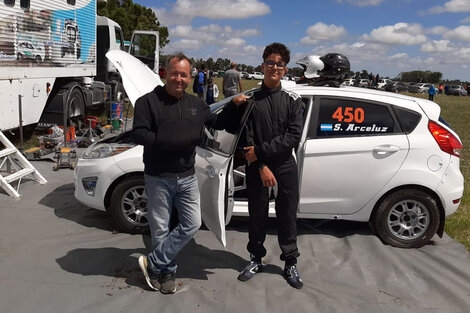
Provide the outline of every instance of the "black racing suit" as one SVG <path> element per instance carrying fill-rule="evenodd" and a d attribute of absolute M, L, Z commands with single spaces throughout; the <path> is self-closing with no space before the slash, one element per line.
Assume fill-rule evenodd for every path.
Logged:
<path fill-rule="evenodd" d="M 258 160 L 247 166 L 246 177 L 249 213 L 250 217 L 248 250 L 254 259 L 260 259 L 266 255 L 266 250 L 263 244 L 265 240 L 268 217 L 268 209 L 269 199 L 268 188 L 263 186 L 260 176 L 259 171 L 263 166 L 267 166 L 274 174 L 278 187 L 278 192 L 275 202 L 275 206 L 278 225 L 278 241 L 282 252 L 281 259 L 288 265 L 296 264 L 299 253 L 297 247 L 297 237 L 296 216 L 299 200 L 299 184 L 297 164 L 292 150 L 299 145 L 303 126 L 303 102 L 297 95 L 283 90 L 280 85 L 276 88 L 270 89 L 263 84 L 260 90 L 253 94 L 254 106 L 246 125 L 245 146 L 254 146 Z"/>

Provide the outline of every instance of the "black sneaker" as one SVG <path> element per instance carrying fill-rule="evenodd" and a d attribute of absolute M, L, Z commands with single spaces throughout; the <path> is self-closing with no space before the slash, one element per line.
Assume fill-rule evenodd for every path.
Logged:
<path fill-rule="evenodd" d="M 301 279 L 297 268 L 295 264 L 290 266 L 286 266 L 284 269 L 284 276 L 289 284 L 293 287 L 297 289 L 301 289 L 303 287 L 303 283 Z"/>
<path fill-rule="evenodd" d="M 145 256 L 140 256 L 138 260 L 139 261 L 139 265 L 142 271 L 147 283 L 151 289 L 158 291 L 159 290 L 161 286 L 160 281 L 160 275 L 154 273 L 148 269 L 148 258 Z"/>
<path fill-rule="evenodd" d="M 169 272 L 171 273 L 162 274 L 160 275 L 161 279 L 160 278 L 161 285 L 160 289 L 161 293 L 166 294 L 171 294 L 175 293 L 177 289 L 175 279 L 175 273 L 177 272 Z"/>
<path fill-rule="evenodd" d="M 238 276 L 238 280 L 245 282 L 252 278 L 256 273 L 262 272 L 263 268 L 262 269 L 262 264 L 260 261 L 256 261 L 252 260 L 241 272 Z"/>

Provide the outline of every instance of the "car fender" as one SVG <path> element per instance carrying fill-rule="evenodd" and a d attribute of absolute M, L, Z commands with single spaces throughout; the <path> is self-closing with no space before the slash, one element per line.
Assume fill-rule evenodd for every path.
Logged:
<path fill-rule="evenodd" d="M 136 146 L 128 150 L 113 157 L 113 160 L 116 164 L 124 173 L 137 172 L 144 172 L 143 153 L 143 145 L 136 145 Z"/>

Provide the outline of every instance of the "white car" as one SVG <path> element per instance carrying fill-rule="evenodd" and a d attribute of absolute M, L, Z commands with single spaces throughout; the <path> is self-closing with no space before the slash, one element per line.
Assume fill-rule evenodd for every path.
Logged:
<path fill-rule="evenodd" d="M 428 83 L 416 83 L 414 84 L 409 86 L 409 91 L 413 93 L 427 93 L 429 89 L 432 85 Z"/>
<path fill-rule="evenodd" d="M 384 243 L 399 247 L 419 247 L 427 244 L 436 233 L 442 237 L 446 217 L 457 210 L 463 194 L 463 177 L 459 169 L 462 144 L 458 136 L 445 122 L 440 115 L 440 108 L 436 103 L 423 99 L 357 87 L 318 87 L 290 83 L 284 87 L 303 99 L 305 124 L 300 144 L 295 152 L 298 160 L 300 188 L 300 202 L 297 213 L 299 218 L 333 219 L 369 222 L 371 228 Z M 147 201 L 144 189 L 142 154 L 143 147 L 134 144 L 127 132 L 120 137 L 97 143 L 89 147 L 75 169 L 75 197 L 86 206 L 108 211 L 121 231 L 138 232 L 147 227 Z M 201 206 L 204 223 L 225 244 L 225 224 L 229 222 L 232 215 L 247 215 L 247 200 L 245 194 L 244 167 L 234 156 L 247 113 L 234 135 L 223 131 L 207 130 L 205 141 L 197 149 L 196 168 L 201 196 Z M 125 67 L 119 69 L 121 73 L 126 70 L 131 71 L 134 80 L 139 79 L 137 66 L 127 69 L 121 59 L 117 61 Z M 225 99 L 211 106 L 214 111 L 220 110 L 230 99 Z M 125 89 L 140 86 L 136 81 L 132 86 L 127 83 L 128 76 L 123 75 Z M 274 215 L 274 201 L 270 205 L 270 216 Z"/>
<path fill-rule="evenodd" d="M 259 80 L 263 80 L 264 78 L 264 74 L 260 72 L 256 72 L 252 73 L 248 73 L 247 75 L 247 79 L 248 79 L 255 80 L 253 79 Z"/>
<path fill-rule="evenodd" d="M 37 63 L 41 63 L 45 58 L 45 48 L 43 43 L 38 43 L 35 45 L 28 41 L 24 41 L 18 44 L 17 52 L 17 56 L 18 60 L 28 59 L 32 59 L 36 61 Z"/>
<path fill-rule="evenodd" d="M 356 80 L 355 84 L 353 85 L 358 87 L 367 88 L 370 84 L 370 80 L 368 79 L 359 79 L 361 80 Z"/>
<path fill-rule="evenodd" d="M 386 84 L 390 83 L 393 81 L 390 79 L 380 79 L 377 84 L 377 88 L 383 90 Z"/>

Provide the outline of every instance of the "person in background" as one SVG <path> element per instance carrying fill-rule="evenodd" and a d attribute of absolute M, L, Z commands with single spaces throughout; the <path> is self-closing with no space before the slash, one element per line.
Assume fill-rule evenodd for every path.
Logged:
<path fill-rule="evenodd" d="M 213 79 L 211 78 L 210 77 L 207 81 L 207 85 L 204 91 L 205 95 L 204 98 L 207 104 L 209 105 L 216 102 L 219 95 L 219 90 L 217 85 L 213 83 Z"/>
<path fill-rule="evenodd" d="M 303 284 L 297 268 L 297 259 L 300 255 L 297 246 L 297 232 L 296 217 L 299 200 L 299 184 L 297 164 L 293 152 L 300 141 L 303 125 L 303 102 L 297 94 L 285 91 L 281 85 L 281 79 L 287 72 L 287 65 L 290 60 L 290 51 L 286 46 L 280 43 L 272 43 L 264 48 L 262 66 L 264 77 L 261 87 L 251 97 L 243 94 L 235 97 L 232 101 L 237 105 L 249 101 L 254 101 L 252 110 L 246 124 L 246 129 L 243 137 L 246 162 L 246 183 L 248 200 L 249 222 L 249 241 L 246 248 L 250 254 L 250 262 L 241 272 L 237 278 L 241 281 L 247 281 L 263 269 L 262 259 L 267 253 L 264 243 L 266 237 L 268 218 L 268 207 L 271 196 L 275 196 L 275 207 L 278 226 L 278 241 L 282 252 L 280 259 L 285 262 L 284 277 L 291 286 L 298 289 L 302 288 Z"/>
<path fill-rule="evenodd" d="M 434 85 L 430 85 L 432 86 L 428 89 L 429 100 L 433 101 L 433 98 L 436 93 L 436 87 L 435 89 Z"/>
<path fill-rule="evenodd" d="M 438 88 L 439 91 L 437 92 L 442 95 L 444 87 L 445 86 L 441 83 Z"/>
<path fill-rule="evenodd" d="M 196 78 L 198 83 L 197 86 L 197 90 L 196 92 L 199 98 L 204 99 L 204 90 L 206 86 L 207 82 L 207 76 L 206 74 L 207 70 L 207 66 L 202 64 L 201 69 L 197 74 L 195 78 L 195 80 Z"/>
<path fill-rule="evenodd" d="M 237 66 L 235 62 L 231 62 L 231 69 L 225 72 L 222 84 L 222 87 L 225 98 L 236 95 L 237 94 L 242 91 L 242 87 L 241 76 L 240 72 L 237 71 Z"/>

